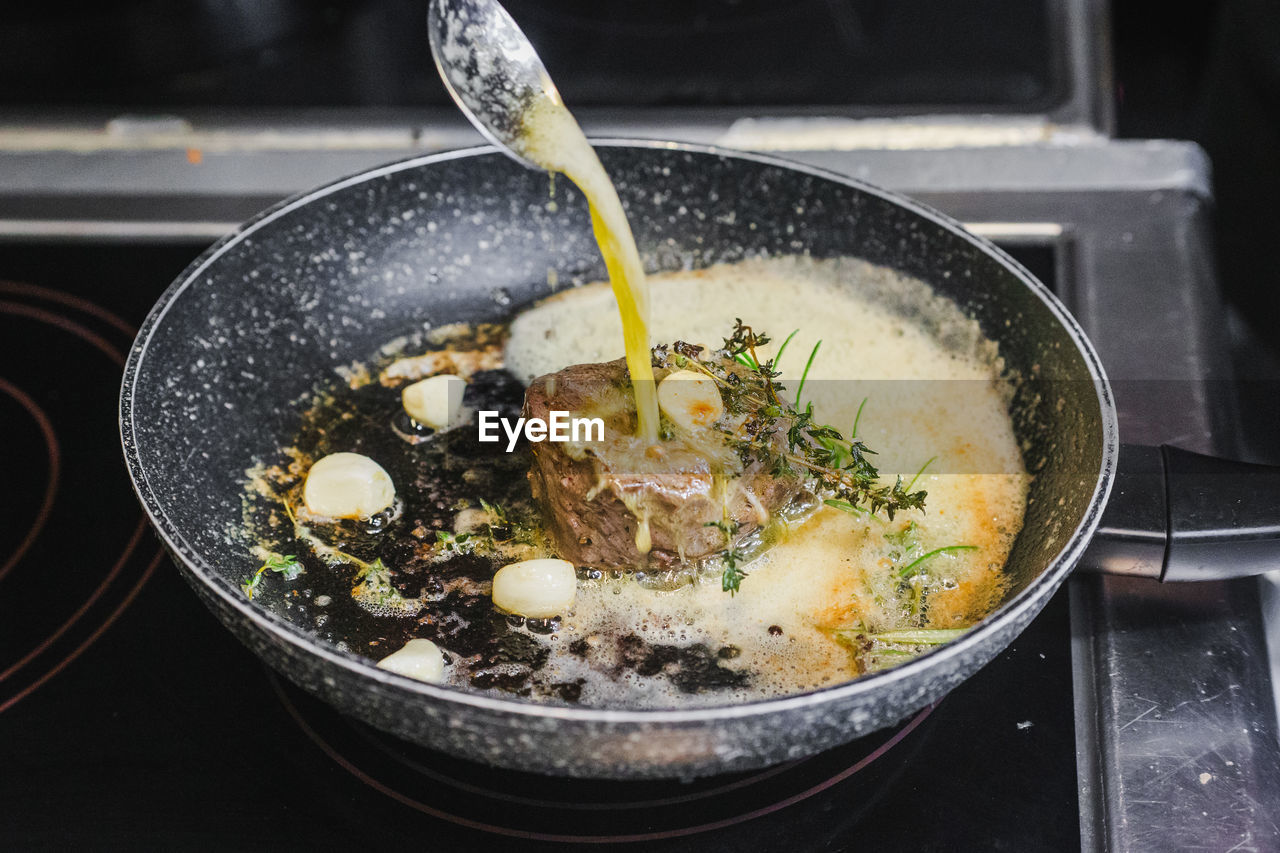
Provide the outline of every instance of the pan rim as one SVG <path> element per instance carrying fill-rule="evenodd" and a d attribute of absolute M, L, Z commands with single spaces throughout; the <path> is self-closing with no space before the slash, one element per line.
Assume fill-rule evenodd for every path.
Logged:
<path fill-rule="evenodd" d="M 203 251 L 163 292 L 142 323 L 127 360 L 120 391 L 119 424 L 122 447 L 133 488 L 152 525 L 185 574 L 256 629 L 302 656 L 314 656 L 352 676 L 421 698 L 523 717 L 609 725 L 687 724 L 770 715 L 853 699 L 861 694 L 883 692 L 932 668 L 943 667 L 1004 629 L 1029 607 L 1037 612 L 1076 566 L 1097 528 L 1112 487 L 1119 449 L 1118 420 L 1111 388 L 1094 345 L 1058 298 L 1022 265 L 989 240 L 969 232 L 955 219 L 907 196 L 837 172 L 762 153 L 740 151 L 720 146 L 657 140 L 592 137 L 595 147 L 645 149 L 711 156 L 781 168 L 837 183 L 900 206 L 995 257 L 1029 289 L 1070 335 L 1089 372 L 1099 402 L 1102 446 L 1099 473 L 1085 513 L 1060 551 L 1038 577 L 957 640 L 892 669 L 804 693 L 740 703 L 707 705 L 686 709 L 610 709 L 542 704 L 527 700 L 476 694 L 411 679 L 376 667 L 373 660 L 327 646 L 298 627 L 249 601 L 224 581 L 170 521 L 150 484 L 138 451 L 133 406 L 134 392 L 150 341 L 179 297 L 222 255 L 276 219 L 345 188 L 430 164 L 489 155 L 504 156 L 495 146 L 485 145 L 409 157 L 359 172 L 284 199 L 245 222 Z"/>

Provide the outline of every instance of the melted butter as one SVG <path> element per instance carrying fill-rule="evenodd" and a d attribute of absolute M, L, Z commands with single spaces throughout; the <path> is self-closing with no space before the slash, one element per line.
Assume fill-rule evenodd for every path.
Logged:
<path fill-rule="evenodd" d="M 519 153 L 548 170 L 565 174 L 581 189 L 589 203 L 593 230 L 608 271 L 621 327 L 618 339 L 622 341 L 637 405 L 639 436 L 652 444 L 658 441 L 659 416 L 654 376 L 650 360 L 649 303 L 645 275 L 631 229 L 616 191 L 601 163 L 574 118 L 563 104 L 548 97 L 539 99 L 527 109 Z"/>
<path fill-rule="evenodd" d="M 925 511 L 900 512 L 893 522 L 825 507 L 781 534 L 776 544 L 744 567 L 749 574 L 735 597 L 723 592 L 715 570 L 672 590 L 658 590 L 629 578 L 582 582 L 574 609 L 564 617 L 566 638 L 589 638 L 600 648 L 585 659 L 553 652 L 550 677 L 587 679 L 582 702 L 594 705 L 648 707 L 749 700 L 810 690 L 857 677 L 857 662 L 830 630 L 855 625 L 872 633 L 919 626 L 919 618 L 897 578 L 912 556 L 959 543 L 976 549 L 941 554 L 921 565 L 918 578 L 929 587 L 926 628 L 971 626 L 997 606 L 1009 589 L 1002 567 L 1021 524 L 1028 482 L 1007 410 L 1007 389 L 999 380 L 997 351 L 969 318 L 922 283 L 856 260 L 818 261 L 791 258 L 747 262 L 651 277 L 656 337 L 716 345 L 738 317 L 776 339 L 761 355 L 767 359 L 792 329 L 799 329 L 780 368 L 791 392 L 815 342 L 824 341 L 804 387 L 820 421 L 838 425 L 847 436 L 863 398 L 867 399 L 857 432 L 878 455 L 873 460 L 889 483 L 898 472 L 909 481 L 929 457 L 937 457 L 914 486 L 929 490 Z M 523 313 L 513 324 L 507 351 L 507 368 L 524 379 L 573 364 L 617 358 L 618 320 L 603 284 L 562 293 Z M 606 676 L 612 643 L 631 633 L 652 644 L 731 646 L 741 652 L 724 664 L 749 676 L 744 685 L 691 695 L 661 676 Z M 913 555 L 904 558 L 888 538 L 915 522 Z"/>
<path fill-rule="evenodd" d="M 1003 565 L 1021 524 L 1028 480 L 1012 430 L 997 352 L 972 321 L 922 283 L 856 260 L 820 261 L 785 257 L 652 277 L 655 337 L 717 345 L 738 317 L 776 339 L 760 353 L 767 359 L 792 329 L 799 329 L 781 366 L 784 384 L 793 389 L 814 342 L 823 341 L 804 390 L 819 420 L 835 424 L 847 434 L 864 396 L 867 400 L 858 427 L 883 475 L 911 479 L 928 457 L 938 457 L 915 485 L 929 491 L 925 512 L 900 513 L 893 522 L 824 507 L 809 515 L 785 510 L 773 514 L 761 536 L 771 545 L 742 567 L 749 573 L 734 597 L 722 591 L 719 570 L 580 580 L 574 604 L 551 634 L 520 633 L 547 651 L 546 664 L 533 676 L 536 686 L 581 684 L 581 704 L 609 708 L 680 707 L 741 702 L 811 690 L 857 677 L 859 662 L 832 632 L 850 626 L 872 633 L 921 626 L 921 614 L 912 609 L 920 590 L 898 582 L 899 572 L 915 555 L 961 543 L 975 550 L 944 553 L 926 562 L 918 575 L 928 595 L 924 627 L 946 628 L 970 626 L 995 608 L 1009 591 Z M 526 379 L 567 365 L 618 358 L 620 319 L 608 283 L 561 293 L 516 317 L 503 355 L 508 369 Z M 349 559 L 296 524 L 289 529 L 346 583 L 360 608 L 407 625 L 406 616 L 456 591 L 488 596 L 488 582 L 457 578 L 417 599 L 399 596 L 383 574 L 357 570 L 371 565 Z M 445 668 L 445 683 L 472 690 L 473 662 L 441 636 L 438 643 L 455 661 Z M 552 555 L 536 535 L 529 544 L 505 545 L 493 555 L 498 564 Z M 294 451 L 284 481 L 297 483 L 311 460 Z M 893 541 L 912 523 L 913 553 L 904 557 Z M 257 493 L 278 499 L 279 493 L 262 482 Z M 279 541 L 276 532 L 270 550 L 293 553 Z M 479 606 L 461 612 L 471 619 L 484 612 Z"/>

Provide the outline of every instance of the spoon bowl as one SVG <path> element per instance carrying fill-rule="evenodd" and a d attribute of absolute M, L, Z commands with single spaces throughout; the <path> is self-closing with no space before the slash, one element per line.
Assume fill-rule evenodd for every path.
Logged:
<path fill-rule="evenodd" d="M 462 111 L 482 134 L 506 154 L 527 167 L 540 170 L 545 168 L 520 153 L 525 117 L 531 105 L 542 97 L 562 105 L 558 91 L 529 40 L 506 10 L 494 0 L 431 0 L 428 12 L 428 30 L 433 59 L 449 92 Z"/>

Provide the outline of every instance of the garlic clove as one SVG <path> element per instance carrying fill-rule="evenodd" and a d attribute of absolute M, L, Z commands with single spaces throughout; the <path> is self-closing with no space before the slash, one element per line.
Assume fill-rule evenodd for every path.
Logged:
<path fill-rule="evenodd" d="M 410 640 L 399 650 L 379 661 L 377 667 L 422 681 L 436 683 L 443 679 L 444 663 L 443 653 L 435 643 L 426 639 L 417 638 Z"/>
<path fill-rule="evenodd" d="M 495 574 L 492 585 L 492 600 L 498 609 L 529 618 L 548 618 L 563 614 L 572 607 L 576 592 L 576 571 L 574 565 L 566 560 L 550 558 L 538 558 L 506 565 Z"/>
<path fill-rule="evenodd" d="M 395 499 L 395 488 L 390 476 L 377 462 L 361 454 L 346 452 L 340 452 L 323 457 L 312 465 L 304 484 L 303 499 L 309 513 L 315 516 L 337 519 L 368 518 L 392 505 Z"/>
<path fill-rule="evenodd" d="M 660 382 L 657 393 L 660 408 L 670 421 L 683 430 L 691 431 L 708 426 L 720 418 L 724 411 L 724 404 L 715 380 L 703 374 L 687 370 L 680 370 L 669 374 Z"/>
<path fill-rule="evenodd" d="M 448 429 L 459 421 L 466 382 L 462 378 L 451 374 L 440 374 L 412 383 L 402 390 L 402 403 L 405 410 L 415 421 L 436 430 Z"/>

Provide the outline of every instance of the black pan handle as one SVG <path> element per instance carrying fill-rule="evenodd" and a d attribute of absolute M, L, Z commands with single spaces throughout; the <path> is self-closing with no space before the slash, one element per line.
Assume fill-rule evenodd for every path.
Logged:
<path fill-rule="evenodd" d="M 1165 581 L 1217 580 L 1254 575 L 1280 568 L 1280 467 L 1253 464 L 1207 456 L 1166 445 L 1157 447 L 1122 444 L 1113 489 L 1099 527 L 1080 564 L 1084 570 L 1149 577 Z"/>

